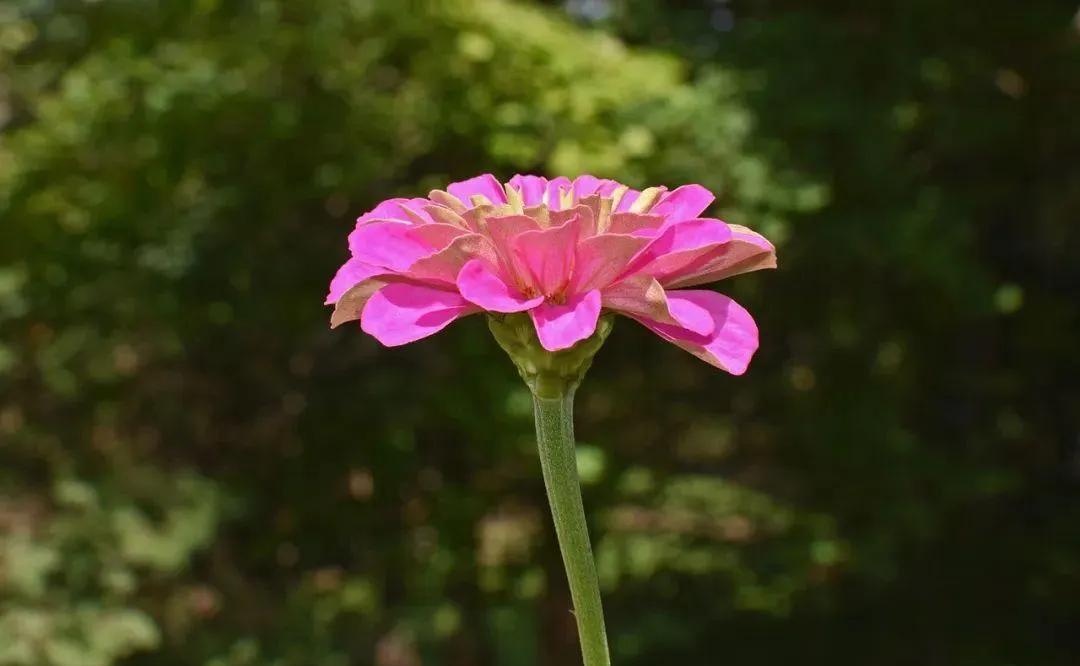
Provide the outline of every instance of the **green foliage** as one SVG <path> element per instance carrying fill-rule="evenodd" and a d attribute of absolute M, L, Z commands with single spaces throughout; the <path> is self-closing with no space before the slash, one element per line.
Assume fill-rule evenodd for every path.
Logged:
<path fill-rule="evenodd" d="M 0 541 L 0 662 L 6 666 L 105 666 L 128 654 L 160 646 L 160 631 L 154 620 L 139 606 L 139 581 L 160 578 L 180 584 L 192 553 L 206 546 L 217 528 L 217 493 L 208 482 L 181 474 L 171 479 L 149 470 L 127 469 L 124 476 L 153 487 L 135 488 L 125 480 L 102 481 L 98 487 L 72 478 L 59 478 L 47 499 L 49 506 L 34 506 L 27 497 L 7 508 L 9 525 Z"/>
<path fill-rule="evenodd" d="M 579 455 L 618 664 L 725 663 L 1066 665 L 1079 648 L 1069 630 L 1080 597 L 1075 460 L 1080 371 L 1076 218 L 1080 211 L 1075 85 L 1080 69 L 1078 39 L 1059 3 L 814 3 L 611 2 L 602 26 L 584 27 L 554 8 L 503 0 L 94 2 L 17 0 L 0 10 L 0 665 L 380 666 L 575 663 L 572 622 L 537 466 L 528 393 L 479 317 L 405 350 L 384 350 L 355 330 L 328 331 L 321 299 L 355 216 L 386 196 L 418 193 L 482 171 L 599 172 L 637 184 L 701 182 L 718 193 L 717 214 L 778 240 L 781 270 L 721 285 L 756 314 L 764 342 L 750 374 L 735 380 L 621 321 L 579 391 Z"/>

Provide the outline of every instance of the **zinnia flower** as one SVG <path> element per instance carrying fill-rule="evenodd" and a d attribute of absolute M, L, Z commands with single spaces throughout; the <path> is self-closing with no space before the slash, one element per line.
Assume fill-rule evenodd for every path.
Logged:
<path fill-rule="evenodd" d="M 528 313 L 544 350 L 562 351 L 593 335 L 603 310 L 631 317 L 667 341 L 732 374 L 743 374 L 758 345 L 758 328 L 749 313 L 731 298 L 710 290 L 688 289 L 744 272 L 776 267 L 774 246 L 762 236 L 744 227 L 700 216 L 715 198 L 706 188 L 695 184 L 674 188 L 654 187 L 639 191 L 585 174 L 575 179 L 517 175 L 504 185 L 489 173 L 431 192 L 427 198 L 389 199 L 360 217 L 348 240 L 351 256 L 332 279 L 326 303 L 335 305 L 332 327 L 359 318 L 362 330 L 391 347 L 429 337 L 457 319 L 475 313 Z"/>
<path fill-rule="evenodd" d="M 750 229 L 699 216 L 715 197 L 701 185 L 634 190 L 613 181 L 583 175 L 574 180 L 517 175 L 504 185 L 487 173 L 430 193 L 427 198 L 386 200 L 361 217 L 349 238 L 351 256 L 333 278 L 326 303 L 335 305 L 331 326 L 360 318 L 361 328 L 387 346 L 397 346 L 432 335 L 462 316 L 489 312 L 489 328 L 532 392 L 541 467 L 571 593 L 585 666 L 611 666 L 601 599 L 577 477 L 572 411 L 574 393 L 611 328 L 614 313 L 625 315 L 705 361 L 734 374 L 743 374 L 758 345 L 758 328 L 749 313 L 730 298 L 710 290 L 687 289 L 736 274 L 776 266 L 773 245 Z"/>

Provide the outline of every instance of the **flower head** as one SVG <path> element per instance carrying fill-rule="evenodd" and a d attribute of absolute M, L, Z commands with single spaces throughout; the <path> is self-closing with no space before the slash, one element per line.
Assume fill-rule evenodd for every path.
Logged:
<path fill-rule="evenodd" d="M 732 299 L 710 290 L 687 289 L 737 274 L 776 266 L 774 247 L 763 236 L 740 226 L 700 216 L 715 197 L 701 185 L 635 190 L 616 182 L 584 175 L 572 180 L 518 174 L 504 185 L 488 173 L 429 193 L 428 198 L 388 199 L 360 217 L 348 240 L 351 255 L 332 280 L 326 302 L 335 306 L 331 326 L 358 319 L 363 330 L 389 347 L 431 336 L 461 317 L 476 313 L 528 313 L 542 347 L 551 352 L 562 351 L 594 335 L 602 310 L 625 315 L 705 361 L 734 374 L 743 373 L 758 345 L 758 330 L 750 314 Z"/>

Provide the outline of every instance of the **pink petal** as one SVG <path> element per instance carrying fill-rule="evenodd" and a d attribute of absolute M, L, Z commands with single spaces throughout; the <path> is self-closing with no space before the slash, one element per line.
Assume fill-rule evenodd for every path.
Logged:
<path fill-rule="evenodd" d="M 576 202 L 590 195 L 596 193 L 601 184 L 605 182 L 591 175 L 584 174 L 577 177 L 573 182 L 574 201 Z"/>
<path fill-rule="evenodd" d="M 488 239 L 476 234 L 466 234 L 456 238 L 444 248 L 419 259 L 404 271 L 390 271 L 386 269 L 376 269 L 378 274 L 355 283 L 344 292 L 335 303 L 335 309 L 331 319 L 331 327 L 360 318 L 363 307 L 373 295 L 388 282 L 418 285 L 448 291 L 455 289 L 456 279 L 463 265 L 475 257 L 493 263 L 497 261 Z"/>
<path fill-rule="evenodd" d="M 498 243 L 508 243 L 512 239 L 528 231 L 541 230 L 536 220 L 527 215 L 516 215 L 489 216 L 484 219 L 484 230 L 493 240 L 497 238 L 501 239 Z"/>
<path fill-rule="evenodd" d="M 578 238 L 583 240 L 596 234 L 596 210 L 598 213 L 598 198 L 591 196 L 591 203 L 597 205 L 596 209 L 582 203 L 576 204 L 569 208 L 560 211 L 550 212 L 549 217 L 549 226 L 554 227 L 560 226 L 577 217 Z"/>
<path fill-rule="evenodd" d="M 597 289 L 584 294 L 576 295 L 560 305 L 545 303 L 529 311 L 542 346 L 549 351 L 557 351 L 568 348 L 592 335 L 595 331 L 601 308 L 601 295 Z"/>
<path fill-rule="evenodd" d="M 386 220 L 375 220 L 358 225 L 349 236 L 348 241 L 353 257 L 365 263 L 397 271 L 405 270 L 417 260 L 432 253 L 433 248 L 416 237 L 413 225 L 402 222 Z"/>
<path fill-rule="evenodd" d="M 606 233 L 619 234 L 629 234 L 654 237 L 659 234 L 658 230 L 663 224 L 665 220 L 662 216 L 650 214 L 641 214 L 625 212 L 611 214 L 610 223 Z"/>
<path fill-rule="evenodd" d="M 735 375 L 743 375 L 758 347 L 758 330 L 753 318 L 742 306 L 726 296 L 710 291 L 687 290 L 667 292 L 670 303 L 682 302 L 684 306 L 694 307 L 708 313 L 714 322 L 713 331 L 707 335 L 695 333 L 683 327 L 661 323 L 642 318 L 638 321 L 667 341 L 671 342 L 710 364 Z"/>
<path fill-rule="evenodd" d="M 595 193 L 603 197 L 611 197 L 614 192 L 622 185 L 614 180 L 602 180 L 597 188 Z"/>
<path fill-rule="evenodd" d="M 509 285 L 482 261 L 474 259 L 465 264 L 457 276 L 457 286 L 460 293 L 464 298 L 487 311 L 506 313 L 522 312 L 543 303 L 545 297 L 539 296 L 530 299 L 525 297 L 514 287 Z"/>
<path fill-rule="evenodd" d="M 710 283 L 735 275 L 747 272 L 776 267 L 776 258 L 774 246 L 761 235 L 739 225 L 728 225 L 733 233 L 731 241 L 720 246 L 709 254 L 704 260 L 674 275 L 666 276 L 664 281 L 667 286 L 680 288 Z"/>
<path fill-rule="evenodd" d="M 627 190 L 615 208 L 615 212 L 627 212 L 639 196 L 640 196 L 641 192 L 632 188 Z"/>
<path fill-rule="evenodd" d="M 416 224 L 432 223 L 435 222 L 425 210 L 432 202 L 425 198 L 411 198 L 401 204 L 401 206 L 408 217 Z"/>
<path fill-rule="evenodd" d="M 396 346 L 422 339 L 440 331 L 458 318 L 476 312 L 478 309 L 455 292 L 404 283 L 392 283 L 383 287 L 368 299 L 361 316 L 361 329 L 386 346 Z"/>
<path fill-rule="evenodd" d="M 511 241 L 512 251 L 527 270 L 532 284 L 539 293 L 550 296 L 559 293 L 568 285 L 574 265 L 575 250 L 579 235 L 579 219 L 576 215 L 563 224 L 541 230 L 523 232 Z"/>
<path fill-rule="evenodd" d="M 686 270 L 696 262 L 721 245 L 731 240 L 732 233 L 729 227 L 719 220 L 707 219 L 692 219 L 665 225 L 658 236 L 631 262 L 626 271 L 626 275 L 641 274 L 653 276 L 664 281 L 661 276 L 679 275 L 679 271 Z"/>
<path fill-rule="evenodd" d="M 612 234 L 608 233 L 587 238 L 577 244 L 573 275 L 570 289 L 570 293 L 579 293 L 595 289 L 602 289 L 615 281 L 624 271 L 631 259 L 635 256 L 651 241 L 647 238 L 623 234 Z"/>
<path fill-rule="evenodd" d="M 442 205 L 430 203 L 423 207 L 423 212 L 431 219 L 433 223 L 445 224 L 461 228 L 464 230 L 470 229 L 467 221 L 457 212 L 452 209 Z"/>
<path fill-rule="evenodd" d="M 667 191 L 666 186 L 654 186 L 641 191 L 633 190 L 628 190 L 620 200 L 614 211 L 616 212 L 651 213 L 651 208 L 664 196 Z"/>
<path fill-rule="evenodd" d="M 491 241 L 500 263 L 507 274 L 521 285 L 528 285 L 532 283 L 528 268 L 512 249 L 512 241 L 526 231 L 540 230 L 539 226 L 533 218 L 523 215 L 510 215 L 486 218 L 484 230 Z"/>
<path fill-rule="evenodd" d="M 571 182 L 568 178 L 561 176 L 548 181 L 547 190 L 545 196 L 547 205 L 550 211 L 555 211 L 561 210 L 561 192 L 573 190 L 573 186 Z"/>
<path fill-rule="evenodd" d="M 503 204 L 507 203 L 505 192 L 500 182 L 491 174 L 484 174 L 467 180 L 453 183 L 446 188 L 448 192 L 459 199 L 469 207 L 473 207 L 471 196 L 479 195 L 484 197 L 493 204 Z"/>
<path fill-rule="evenodd" d="M 669 313 L 679 326 L 696 334 L 707 336 L 715 331 L 715 322 L 710 310 L 693 298 L 688 297 L 679 291 L 666 292 Z"/>
<path fill-rule="evenodd" d="M 652 208 L 649 212 L 653 214 L 664 215 L 669 222 L 691 219 L 699 216 L 715 199 L 714 195 L 701 185 L 693 184 L 679 187 L 663 196 Z"/>
<path fill-rule="evenodd" d="M 523 175 L 519 174 L 511 178 L 508 184 L 516 189 L 521 193 L 524 206 L 529 207 L 536 206 L 542 204 L 544 195 L 548 182 L 546 178 L 532 175 Z"/>
<path fill-rule="evenodd" d="M 493 265 L 497 263 L 496 255 L 488 239 L 478 234 L 466 234 L 456 238 L 444 248 L 418 260 L 402 272 L 403 276 L 415 282 L 429 283 L 433 286 L 454 286 L 459 273 L 465 264 L 472 259 L 483 259 Z"/>
<path fill-rule="evenodd" d="M 659 282 L 648 276 L 636 276 L 602 289 L 602 306 L 640 320 L 649 320 L 656 323 L 679 326 L 701 335 L 707 335 L 713 332 L 714 324 L 711 316 L 694 304 L 679 299 L 669 300 L 668 294 Z"/>
<path fill-rule="evenodd" d="M 339 269 L 331 281 L 328 294 L 325 301 L 327 305 L 336 303 L 346 291 L 358 283 L 375 276 L 385 273 L 385 269 L 367 264 L 355 258 L 349 258 Z"/>
<path fill-rule="evenodd" d="M 431 203 L 424 199 L 392 198 L 381 202 L 373 209 L 358 218 L 358 224 L 375 219 L 396 220 L 412 224 L 416 220 L 408 213 L 412 212 L 423 217 L 422 206 Z"/>
<path fill-rule="evenodd" d="M 372 296 L 388 283 L 380 277 L 375 277 L 357 283 L 344 292 L 336 302 L 331 318 L 331 328 L 335 328 L 345 323 L 360 319 L 364 307 Z"/>
<path fill-rule="evenodd" d="M 461 236 L 469 234 L 467 230 L 454 224 L 438 223 L 415 225 L 410 236 L 436 250 L 446 248 L 452 241 Z"/>

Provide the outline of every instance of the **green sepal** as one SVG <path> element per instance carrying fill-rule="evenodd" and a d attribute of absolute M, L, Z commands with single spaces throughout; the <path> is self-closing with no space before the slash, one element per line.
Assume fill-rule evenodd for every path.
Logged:
<path fill-rule="evenodd" d="M 577 388 L 591 364 L 594 356 L 603 344 L 614 326 L 614 316 L 610 313 L 601 314 L 594 334 L 567 349 L 555 352 L 546 351 L 541 345 L 530 317 L 526 313 L 508 314 L 488 314 L 489 327 L 499 345 L 510 357 L 533 394 L 541 398 L 556 398 L 566 395 Z"/>

